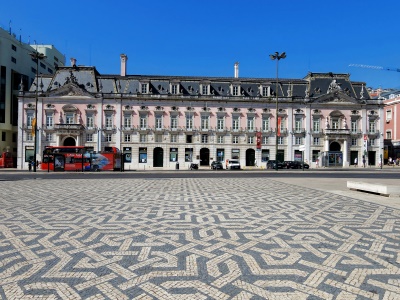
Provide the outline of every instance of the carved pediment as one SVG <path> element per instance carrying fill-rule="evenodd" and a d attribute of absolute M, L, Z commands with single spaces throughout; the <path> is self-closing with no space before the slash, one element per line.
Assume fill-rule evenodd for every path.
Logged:
<path fill-rule="evenodd" d="M 49 93 L 49 97 L 55 97 L 72 96 L 89 97 L 94 98 L 94 96 L 83 88 L 74 83 L 69 83 L 65 85 L 55 90 L 54 90 Z"/>
<path fill-rule="evenodd" d="M 363 101 L 353 98 L 341 91 L 335 91 L 337 92 L 333 92 L 321 95 L 321 96 L 310 99 L 310 102 L 319 103 L 344 103 L 359 104 L 363 103 Z"/>

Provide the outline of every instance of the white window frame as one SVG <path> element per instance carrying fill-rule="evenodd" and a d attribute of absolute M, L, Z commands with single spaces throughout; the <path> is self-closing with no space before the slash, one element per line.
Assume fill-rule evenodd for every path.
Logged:
<path fill-rule="evenodd" d="M 178 127 L 178 116 L 176 115 L 174 115 L 170 117 L 170 125 L 172 130 L 176 130 Z"/>
<path fill-rule="evenodd" d="M 161 130 L 163 127 L 163 117 L 160 113 L 159 115 L 156 115 L 155 120 L 155 129 L 157 130 Z"/>
<path fill-rule="evenodd" d="M 318 137 L 313 137 L 313 145 L 320 145 L 320 138 Z"/>
<path fill-rule="evenodd" d="M 269 131 L 270 129 L 270 118 L 268 117 L 266 117 L 262 119 L 262 130 L 265 131 Z"/>
<path fill-rule="evenodd" d="M 240 117 L 238 116 L 233 116 L 232 119 L 232 131 L 239 131 L 240 125 Z"/>
<path fill-rule="evenodd" d="M 317 119 L 313 119 L 313 132 L 318 133 L 320 132 L 320 120 L 319 118 Z"/>
<path fill-rule="evenodd" d="M 105 119 L 105 127 L 108 129 L 112 129 L 113 125 L 113 118 L 111 114 L 106 114 Z"/>
<path fill-rule="evenodd" d="M 237 135 L 233 135 L 232 138 L 232 144 L 238 144 L 239 142 L 239 136 Z"/>
<path fill-rule="evenodd" d="M 131 142 L 131 134 L 129 133 L 125 133 L 124 136 L 124 142 Z"/>
<path fill-rule="evenodd" d="M 124 115 L 124 127 L 127 128 L 131 128 L 132 126 L 132 120 L 131 115 Z"/>
<path fill-rule="evenodd" d="M 71 112 L 66 112 L 65 115 L 65 124 L 75 124 L 75 113 Z"/>
<path fill-rule="evenodd" d="M 147 129 L 147 115 L 140 115 L 140 129 L 144 130 Z"/>
<path fill-rule="evenodd" d="M 220 144 L 224 144 L 224 136 L 220 135 L 218 135 L 217 138 L 217 143 Z"/>
<path fill-rule="evenodd" d="M 93 114 L 87 114 L 86 117 L 86 124 L 87 128 L 91 129 L 94 128 L 94 118 Z"/>
<path fill-rule="evenodd" d="M 225 124 L 225 118 L 222 116 L 218 116 L 217 119 L 217 130 L 224 130 Z"/>
<path fill-rule="evenodd" d="M 269 137 L 267 136 L 262 136 L 262 144 L 266 145 L 269 144 Z"/>
<path fill-rule="evenodd" d="M 91 133 L 86 133 L 86 142 L 93 142 L 93 134 Z"/>
<path fill-rule="evenodd" d="M 210 118 L 209 116 L 201 116 L 201 129 L 204 130 L 209 130 L 209 126 Z"/>
<path fill-rule="evenodd" d="M 105 136 L 105 142 L 112 142 L 112 138 L 113 134 L 111 133 L 106 133 Z"/>
<path fill-rule="evenodd" d="M 255 117 L 253 116 L 248 116 L 247 119 L 247 130 L 252 131 L 256 130 L 255 129 Z"/>

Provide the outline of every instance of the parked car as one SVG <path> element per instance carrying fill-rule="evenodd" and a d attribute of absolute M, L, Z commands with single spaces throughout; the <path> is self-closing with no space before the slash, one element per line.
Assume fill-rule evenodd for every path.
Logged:
<path fill-rule="evenodd" d="M 218 161 L 212 161 L 211 165 L 211 169 L 215 170 L 219 169 L 223 169 L 223 165 L 222 162 Z"/>
<path fill-rule="evenodd" d="M 269 169 L 276 169 L 276 160 L 268 160 L 266 164 L 266 168 Z M 282 169 L 283 168 L 283 164 L 279 161 L 277 163 L 278 169 Z"/>
<path fill-rule="evenodd" d="M 298 168 L 298 165 L 296 161 L 284 161 L 283 164 L 283 168 L 290 169 L 294 169 Z"/>
<path fill-rule="evenodd" d="M 227 159 L 226 162 L 226 169 L 241 169 L 239 160 L 229 159 Z"/>
<path fill-rule="evenodd" d="M 295 161 L 294 163 L 296 164 L 298 169 L 302 169 L 303 167 L 303 162 L 301 161 Z M 309 169 L 309 164 L 308 164 L 304 162 L 304 169 Z"/>

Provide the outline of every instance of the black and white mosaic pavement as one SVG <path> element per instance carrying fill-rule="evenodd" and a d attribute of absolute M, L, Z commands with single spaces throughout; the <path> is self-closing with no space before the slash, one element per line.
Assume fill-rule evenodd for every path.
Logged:
<path fill-rule="evenodd" d="M 0 182 L 0 299 L 259 299 L 400 299 L 400 210 L 321 191 L 281 183 L 265 178 L 213 179 L 158 179 L 35 180 Z"/>

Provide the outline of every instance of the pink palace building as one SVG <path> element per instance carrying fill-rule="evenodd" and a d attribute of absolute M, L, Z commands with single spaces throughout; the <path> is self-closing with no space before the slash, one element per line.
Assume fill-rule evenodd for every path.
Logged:
<path fill-rule="evenodd" d="M 356 157 L 360 165 L 364 158 L 367 165 L 378 166 L 383 150 L 383 104 L 381 100 L 371 99 L 363 82 L 351 82 L 349 74 L 319 73 L 309 73 L 302 79 L 249 78 L 239 78 L 239 64 L 235 63 L 232 77 L 127 75 L 127 55 L 121 54 L 121 74 L 102 75 L 93 67 L 77 65 L 73 58 L 70 66 L 60 67 L 51 75 L 39 75 L 27 93 L 21 86 L 18 101 L 19 110 L 17 163 L 19 169 L 28 169 L 28 160 L 35 157 L 40 163 L 45 146 L 82 145 L 94 152 L 104 151 L 109 147 L 118 147 L 125 155 L 124 170 L 162 170 L 175 169 L 178 162 L 181 169 L 187 169 L 192 162 L 198 162 L 201 168 L 209 168 L 211 162 L 238 158 L 242 168 L 265 168 L 268 159 L 289 160 L 305 160 L 312 167 L 347 167 L 353 164 Z M 34 153 L 34 138 L 32 134 L 32 123 L 37 108 L 37 153 Z M 36 90 L 38 98 L 36 106 Z"/>

